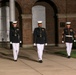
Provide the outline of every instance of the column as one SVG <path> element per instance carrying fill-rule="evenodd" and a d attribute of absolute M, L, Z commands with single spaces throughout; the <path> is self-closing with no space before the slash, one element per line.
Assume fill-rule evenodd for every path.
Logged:
<path fill-rule="evenodd" d="M 15 0 L 9 0 L 10 10 L 10 31 L 12 27 L 12 21 L 15 21 Z M 10 44 L 10 49 L 12 49 L 12 44 Z"/>
<path fill-rule="evenodd" d="M 10 19 L 11 23 L 13 21 L 15 21 L 15 0 L 10 0 Z"/>

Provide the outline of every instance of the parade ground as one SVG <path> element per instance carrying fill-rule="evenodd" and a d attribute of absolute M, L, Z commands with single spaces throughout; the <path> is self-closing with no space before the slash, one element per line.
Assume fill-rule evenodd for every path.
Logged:
<path fill-rule="evenodd" d="M 63 48 L 53 47 L 47 47 L 49 48 L 45 48 L 43 58 L 43 63 L 39 63 L 38 60 L 36 49 L 37 48 L 21 48 L 19 54 L 18 60 L 17 62 L 13 61 L 13 58 L 12 49 L 6 48 L 0 48 L 0 75 L 76 75 L 76 58 L 71 58 L 69 59 L 66 57 L 58 55 L 51 53 L 59 50 L 63 50 Z"/>

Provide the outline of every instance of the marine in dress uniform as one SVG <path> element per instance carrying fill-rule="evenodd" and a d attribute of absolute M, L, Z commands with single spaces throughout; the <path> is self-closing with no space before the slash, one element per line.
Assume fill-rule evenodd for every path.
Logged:
<path fill-rule="evenodd" d="M 66 49 L 68 57 L 69 59 L 71 55 L 71 53 L 73 42 L 75 39 L 75 30 L 74 32 L 73 28 L 71 28 L 70 24 L 71 26 L 71 22 L 66 22 L 66 26 L 67 24 L 66 29 L 65 27 L 62 33 L 62 43 L 66 42 L 65 43 L 66 45 Z"/>
<path fill-rule="evenodd" d="M 44 45 L 48 45 L 47 44 L 46 32 L 45 28 L 42 27 L 42 21 L 38 21 L 38 27 L 34 29 L 33 37 L 35 38 L 33 38 L 34 42 L 34 46 L 37 46 L 37 50 L 39 61 L 41 64 L 43 62 L 42 59 L 44 47 Z"/>
<path fill-rule="evenodd" d="M 13 53 L 14 61 L 17 61 L 18 57 L 19 49 L 19 43 L 21 43 L 20 36 L 20 32 L 18 27 L 17 26 L 17 21 L 13 21 L 12 26 L 13 24 L 13 27 L 10 31 L 10 44 L 12 44 L 13 49 Z"/>

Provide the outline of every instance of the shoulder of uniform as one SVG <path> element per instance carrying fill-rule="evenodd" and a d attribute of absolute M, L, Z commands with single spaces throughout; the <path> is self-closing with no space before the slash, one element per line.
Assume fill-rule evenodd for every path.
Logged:
<path fill-rule="evenodd" d="M 45 31 L 45 28 L 42 28 L 42 31 Z"/>
<path fill-rule="evenodd" d="M 36 26 L 35 30 L 38 29 Z"/>
<path fill-rule="evenodd" d="M 73 28 L 70 28 L 70 31 L 74 31 Z"/>
<path fill-rule="evenodd" d="M 41 28 L 46 29 L 44 27 Z"/>
<path fill-rule="evenodd" d="M 38 29 L 39 28 L 35 28 L 34 31 L 37 31 Z"/>
<path fill-rule="evenodd" d="M 41 28 L 44 29 L 46 28 Z"/>
<path fill-rule="evenodd" d="M 73 28 L 69 28 L 72 29 L 73 31 Z"/>
<path fill-rule="evenodd" d="M 18 26 L 16 29 L 19 30 Z"/>
<path fill-rule="evenodd" d="M 19 30 L 19 27 L 15 27 L 18 28 Z"/>

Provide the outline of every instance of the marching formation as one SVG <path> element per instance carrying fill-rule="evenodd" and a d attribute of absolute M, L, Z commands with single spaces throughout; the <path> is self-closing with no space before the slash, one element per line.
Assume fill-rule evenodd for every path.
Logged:
<path fill-rule="evenodd" d="M 42 21 L 38 21 L 37 24 L 38 22 L 38 27 L 35 28 L 33 34 L 33 40 L 34 46 L 36 46 L 37 47 L 38 61 L 40 63 L 44 62 L 43 61 L 43 55 L 44 47 L 47 46 L 47 36 L 46 29 L 42 27 Z M 65 43 L 66 47 L 67 57 L 70 58 L 71 57 L 71 53 L 73 44 L 73 42 L 76 42 L 76 36 L 75 32 L 73 28 L 71 28 L 71 22 L 66 22 L 66 26 L 63 30 L 62 35 L 62 43 Z M 13 21 L 12 24 L 13 27 L 10 31 L 10 44 L 12 44 L 13 53 L 13 57 L 14 61 L 17 61 L 18 59 L 19 49 L 21 41 L 22 43 L 21 38 L 20 31 L 18 27 L 17 26 L 17 21 Z"/>

